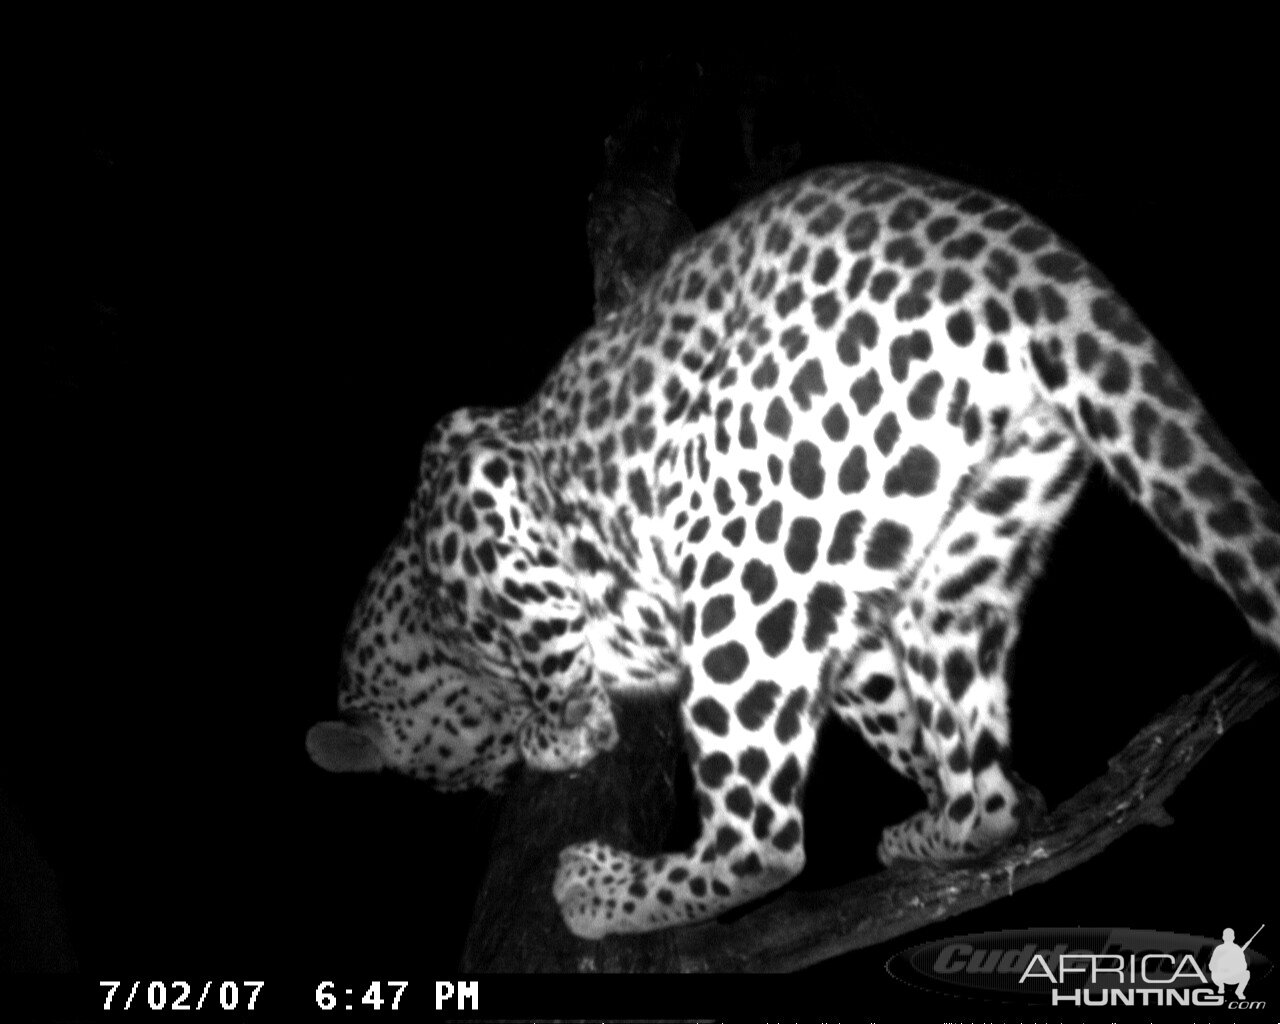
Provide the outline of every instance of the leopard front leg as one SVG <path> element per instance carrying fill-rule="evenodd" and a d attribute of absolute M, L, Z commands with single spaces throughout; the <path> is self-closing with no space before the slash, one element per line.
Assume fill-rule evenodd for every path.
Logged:
<path fill-rule="evenodd" d="M 581 937 L 598 938 L 609 933 L 640 932 L 708 919 L 782 886 L 801 872 L 805 862 L 800 792 L 815 741 L 815 690 L 823 652 L 800 651 L 796 656 L 773 656 L 731 640 L 719 645 L 693 643 L 685 648 L 694 679 L 681 708 L 701 819 L 701 835 L 688 850 L 652 857 L 639 856 L 594 840 L 569 847 L 562 852 L 552 889 L 568 928 Z M 787 688 L 773 679 L 792 681 Z"/>

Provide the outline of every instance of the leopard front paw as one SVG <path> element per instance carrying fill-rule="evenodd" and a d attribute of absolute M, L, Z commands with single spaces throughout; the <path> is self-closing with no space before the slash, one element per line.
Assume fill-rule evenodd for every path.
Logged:
<path fill-rule="evenodd" d="M 621 855 L 599 842 L 592 841 L 567 847 L 561 852 L 552 891 L 566 925 L 572 933 L 582 938 L 599 939 L 610 931 L 609 923 L 616 909 L 616 895 L 609 893 L 610 883 L 616 883 L 625 869 Z"/>

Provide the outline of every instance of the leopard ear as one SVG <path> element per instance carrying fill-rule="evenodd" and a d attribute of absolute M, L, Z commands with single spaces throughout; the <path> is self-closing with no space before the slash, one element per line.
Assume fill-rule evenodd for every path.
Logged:
<path fill-rule="evenodd" d="M 306 737 L 306 747 L 311 760 L 322 769 L 332 772 L 377 772 L 386 765 L 383 757 L 372 737 L 365 731 L 346 722 L 338 721 L 318 722 L 310 728 Z"/>

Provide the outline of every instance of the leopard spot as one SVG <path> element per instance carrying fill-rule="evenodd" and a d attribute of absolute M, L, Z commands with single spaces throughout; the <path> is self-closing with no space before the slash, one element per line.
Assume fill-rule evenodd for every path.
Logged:
<path fill-rule="evenodd" d="M 975 801 L 973 795 L 969 793 L 965 793 L 950 804 L 947 814 L 953 821 L 961 822 L 974 813 Z"/>
<path fill-rule="evenodd" d="M 797 608 L 796 602 L 789 598 L 782 601 L 762 617 L 757 624 L 756 634 L 766 655 L 775 657 L 785 651 L 790 644 L 793 634 Z"/>
<path fill-rule="evenodd" d="M 733 763 L 729 756 L 723 752 L 717 751 L 701 759 L 698 768 L 698 776 L 702 783 L 711 789 L 718 789 L 733 770 Z"/>
<path fill-rule="evenodd" d="M 805 649 L 812 652 L 822 649 L 837 629 L 837 618 L 845 606 L 845 598 L 843 590 L 834 584 L 826 583 L 819 583 L 810 591 L 805 606 L 807 621 L 803 640 Z"/>
<path fill-rule="evenodd" d="M 974 561 L 962 572 L 950 578 L 937 588 L 936 595 L 938 600 L 947 603 L 953 603 L 961 600 L 992 577 L 1001 565 L 995 558 L 985 556 Z"/>
<path fill-rule="evenodd" d="M 716 851 L 720 854 L 727 853 L 740 843 L 743 837 L 740 831 L 730 826 L 724 825 L 717 830 L 715 841 Z"/>
<path fill-rule="evenodd" d="M 717 701 L 711 698 L 703 698 L 694 704 L 690 709 L 690 717 L 694 723 L 718 736 L 727 736 L 729 729 L 729 718 L 726 709 Z"/>
<path fill-rule="evenodd" d="M 1196 546 L 1199 542 L 1199 530 L 1196 524 L 1194 514 L 1184 506 L 1179 492 L 1167 484 L 1157 483 L 1153 486 L 1152 511 L 1158 521 L 1172 537 L 1189 545 Z"/>
<path fill-rule="evenodd" d="M 758 747 L 749 747 L 740 754 L 738 760 L 738 772 L 754 785 L 759 785 L 770 769 L 770 763 L 769 758 L 765 751 Z"/>
<path fill-rule="evenodd" d="M 710 637 L 721 631 L 734 621 L 734 603 L 732 595 L 718 595 L 708 600 L 702 609 L 701 624 L 701 629 L 703 637 Z"/>
<path fill-rule="evenodd" d="M 872 369 L 854 382 L 850 389 L 850 394 L 860 415 L 866 416 L 878 403 L 884 392 L 877 370 Z"/>
<path fill-rule="evenodd" d="M 771 352 L 766 354 L 751 375 L 750 381 L 757 390 L 765 391 L 770 389 L 778 382 L 780 371 L 777 363 Z"/>
<path fill-rule="evenodd" d="M 928 333 L 922 330 L 916 330 L 907 335 L 898 336 L 890 344 L 890 368 L 892 377 L 900 383 L 905 381 L 908 374 L 911 360 L 926 361 L 932 354 L 932 346 Z"/>
<path fill-rule="evenodd" d="M 864 310 L 859 310 L 848 318 L 843 329 L 836 342 L 836 353 L 843 364 L 850 366 L 857 365 L 861 356 L 861 349 L 865 348 L 869 350 L 874 348 L 878 340 L 879 326 L 874 318 Z"/>
<path fill-rule="evenodd" d="M 725 797 L 725 807 L 733 814 L 744 819 L 750 817 L 754 807 L 754 800 L 748 787 L 740 785 L 731 790 Z"/>
<path fill-rule="evenodd" d="M 797 688 L 790 695 L 784 703 L 775 721 L 775 734 L 778 740 L 783 743 L 788 743 L 798 735 L 801 728 L 802 714 L 808 702 L 806 691 L 802 688 Z"/>
<path fill-rule="evenodd" d="M 925 420 L 931 417 L 934 413 L 938 396 L 944 382 L 941 374 L 935 369 L 921 376 L 909 393 L 907 399 L 907 408 L 911 416 L 918 420 Z"/>
<path fill-rule="evenodd" d="M 744 673 L 749 663 L 749 656 L 745 647 L 739 641 L 729 641 L 711 649 L 703 658 L 703 669 L 713 681 L 720 683 L 729 683 L 737 681 Z"/>
<path fill-rule="evenodd" d="M 717 552 L 713 552 L 708 558 L 704 566 L 700 584 L 703 588 L 708 588 L 728 577 L 733 572 L 734 562 Z M 684 589 L 688 588 L 689 584 L 685 582 Z"/>
<path fill-rule="evenodd" d="M 948 336 L 959 347 L 966 347 L 972 342 L 975 336 L 974 322 L 971 314 L 966 309 L 960 309 L 948 317 L 945 325 Z"/>
<path fill-rule="evenodd" d="M 891 411 L 884 415 L 873 434 L 873 439 L 880 453 L 887 456 L 892 450 L 901 435 L 901 428 L 895 413 Z"/>
<path fill-rule="evenodd" d="M 872 675 L 862 682 L 860 689 L 861 694 L 875 703 L 880 704 L 888 700 L 896 690 L 896 683 L 893 677 L 882 673 Z"/>
<path fill-rule="evenodd" d="M 916 445 L 907 450 L 898 463 L 885 474 L 884 493 L 891 498 L 904 493 L 912 496 L 919 497 L 930 494 L 936 489 L 940 470 L 940 462 L 935 454 L 922 446 Z"/>
<path fill-rule="evenodd" d="M 1033 340 L 1028 344 L 1033 367 L 1044 385 L 1051 391 L 1061 389 L 1067 382 L 1067 367 L 1061 355 L 1059 339 L 1053 338 L 1047 342 Z"/>
<path fill-rule="evenodd" d="M 855 541 L 865 522 L 865 516 L 861 511 L 853 510 L 842 514 L 836 525 L 826 557 L 827 564 L 844 564 L 853 560 L 855 552 Z"/>
<path fill-rule="evenodd" d="M 869 479 L 869 473 L 866 453 L 861 445 L 855 445 L 850 451 L 842 463 L 838 473 L 837 484 L 842 494 L 860 493 L 865 487 Z"/>
<path fill-rule="evenodd" d="M 1105 295 L 1093 299 L 1090 310 L 1093 321 L 1096 326 L 1126 344 L 1137 345 L 1146 340 L 1146 333 L 1131 310 L 1115 296 Z"/>
<path fill-rule="evenodd" d="M 1232 538 L 1249 534 L 1252 529 L 1252 518 L 1247 505 L 1240 501 L 1235 500 L 1224 503 L 1206 516 L 1206 522 L 1210 529 L 1222 537 Z"/>
<path fill-rule="evenodd" d="M 848 416 L 839 405 L 832 405 L 822 420 L 822 426 L 828 438 L 834 442 L 841 442 L 846 438 L 850 424 Z"/>
<path fill-rule="evenodd" d="M 855 252 L 869 249 L 879 236 L 880 228 L 878 220 L 874 213 L 870 211 L 861 211 L 850 218 L 845 228 L 845 243 L 850 250 Z"/>
<path fill-rule="evenodd" d="M 1190 463 L 1193 453 L 1191 441 L 1186 432 L 1175 422 L 1171 420 L 1165 422 L 1161 435 L 1160 464 L 1167 469 L 1178 469 Z"/>
<path fill-rule="evenodd" d="M 792 416 L 786 404 L 779 396 L 775 396 L 767 410 L 764 425 L 766 431 L 783 440 L 788 439 L 792 426 Z"/>
<path fill-rule="evenodd" d="M 793 818 L 788 820 L 787 824 L 774 835 L 772 842 L 777 849 L 787 852 L 798 846 L 801 842 L 801 829 L 798 822 Z"/>
<path fill-rule="evenodd" d="M 753 604 L 759 605 L 765 602 L 775 592 L 777 585 L 777 578 L 773 569 L 764 562 L 753 558 L 748 563 L 742 573 L 741 582 L 751 598 Z"/>
<path fill-rule="evenodd" d="M 791 393 L 798 407 L 807 412 L 812 406 L 813 397 L 827 394 L 827 388 L 820 361 L 816 359 L 807 360 L 794 377 L 790 386 Z"/>
<path fill-rule="evenodd" d="M 813 280 L 818 286 L 823 286 L 829 283 L 838 271 L 839 265 L 839 257 L 833 249 L 829 247 L 821 251 L 815 261 L 813 271 Z"/>
<path fill-rule="evenodd" d="M 973 285 L 973 279 L 962 270 L 952 267 L 943 272 L 939 295 L 942 302 L 949 305 L 959 301 L 969 290 Z"/>
<path fill-rule="evenodd" d="M 900 281 L 900 277 L 896 272 L 886 269 L 873 275 L 870 282 L 869 293 L 873 300 L 881 303 L 888 299 Z"/>
<path fill-rule="evenodd" d="M 803 574 L 811 569 L 818 557 L 818 544 L 821 534 L 821 525 L 815 518 L 804 516 L 797 516 L 791 523 L 788 537 L 784 550 L 786 561 L 793 571 Z"/>
<path fill-rule="evenodd" d="M 814 298 L 811 303 L 815 324 L 822 330 L 827 330 L 836 322 L 840 315 L 841 309 L 840 303 L 833 291 L 827 291 Z"/>
<path fill-rule="evenodd" d="M 798 281 L 794 281 L 777 294 L 774 305 L 777 315 L 784 320 L 804 301 L 804 290 L 802 284 Z"/>
<path fill-rule="evenodd" d="M 774 776 L 771 782 L 770 791 L 777 803 L 785 806 L 790 804 L 794 799 L 802 777 L 800 766 L 797 757 L 793 754 L 788 756 L 782 767 Z"/>
<path fill-rule="evenodd" d="M 809 499 L 816 499 L 823 495 L 825 472 L 821 464 L 821 451 L 812 441 L 800 441 L 794 446 L 789 466 L 791 484 L 797 493 Z"/>
<path fill-rule="evenodd" d="M 893 520 L 885 519 L 878 522 L 871 532 L 865 545 L 864 562 L 868 567 L 876 569 L 895 569 L 900 567 L 912 542 L 912 534 L 908 527 Z"/>
<path fill-rule="evenodd" d="M 763 866 L 757 853 L 753 852 L 741 860 L 731 863 L 730 870 L 739 877 L 751 877 L 763 873 Z"/>
<path fill-rule="evenodd" d="M 995 516 L 1006 516 L 1014 507 L 1026 497 L 1029 487 L 1029 481 L 1024 478 L 1003 477 L 988 485 L 977 497 L 974 504 L 979 511 Z"/>
<path fill-rule="evenodd" d="M 953 650 L 946 657 L 943 664 L 943 672 L 948 691 L 954 701 L 959 702 L 964 696 L 976 675 L 974 665 L 968 656 L 962 650 Z"/>

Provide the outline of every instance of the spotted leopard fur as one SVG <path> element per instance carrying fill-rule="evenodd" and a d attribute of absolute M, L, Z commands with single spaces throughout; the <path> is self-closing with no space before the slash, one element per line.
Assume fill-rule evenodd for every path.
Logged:
<path fill-rule="evenodd" d="M 420 486 L 401 532 L 371 576 L 347 637 L 341 721 L 317 724 L 307 739 L 315 761 L 336 771 L 390 767 L 444 788 L 497 787 L 515 764 L 560 771 L 582 765 L 616 741 L 609 695 L 628 689 L 674 691 L 680 697 L 702 821 L 700 838 L 685 852 L 647 859 L 591 841 L 565 850 L 552 888 L 569 928 L 588 938 L 705 919 L 786 883 L 805 863 L 799 795 L 822 718 L 835 713 L 926 794 L 927 808 L 882 834 L 881 860 L 946 860 L 977 855 L 1013 833 L 1027 799 L 1009 775 L 1006 668 L 1024 597 L 1091 463 L 1100 463 L 1197 569 L 1226 590 L 1263 642 L 1280 648 L 1280 510 L 1221 435 L 1173 364 L 1097 271 L 1059 237 L 1015 206 L 971 188 L 902 167 L 859 166 L 821 171 L 776 188 L 681 248 L 628 307 L 583 334 L 529 403 L 514 410 L 461 410 L 439 424 L 424 447 Z"/>

